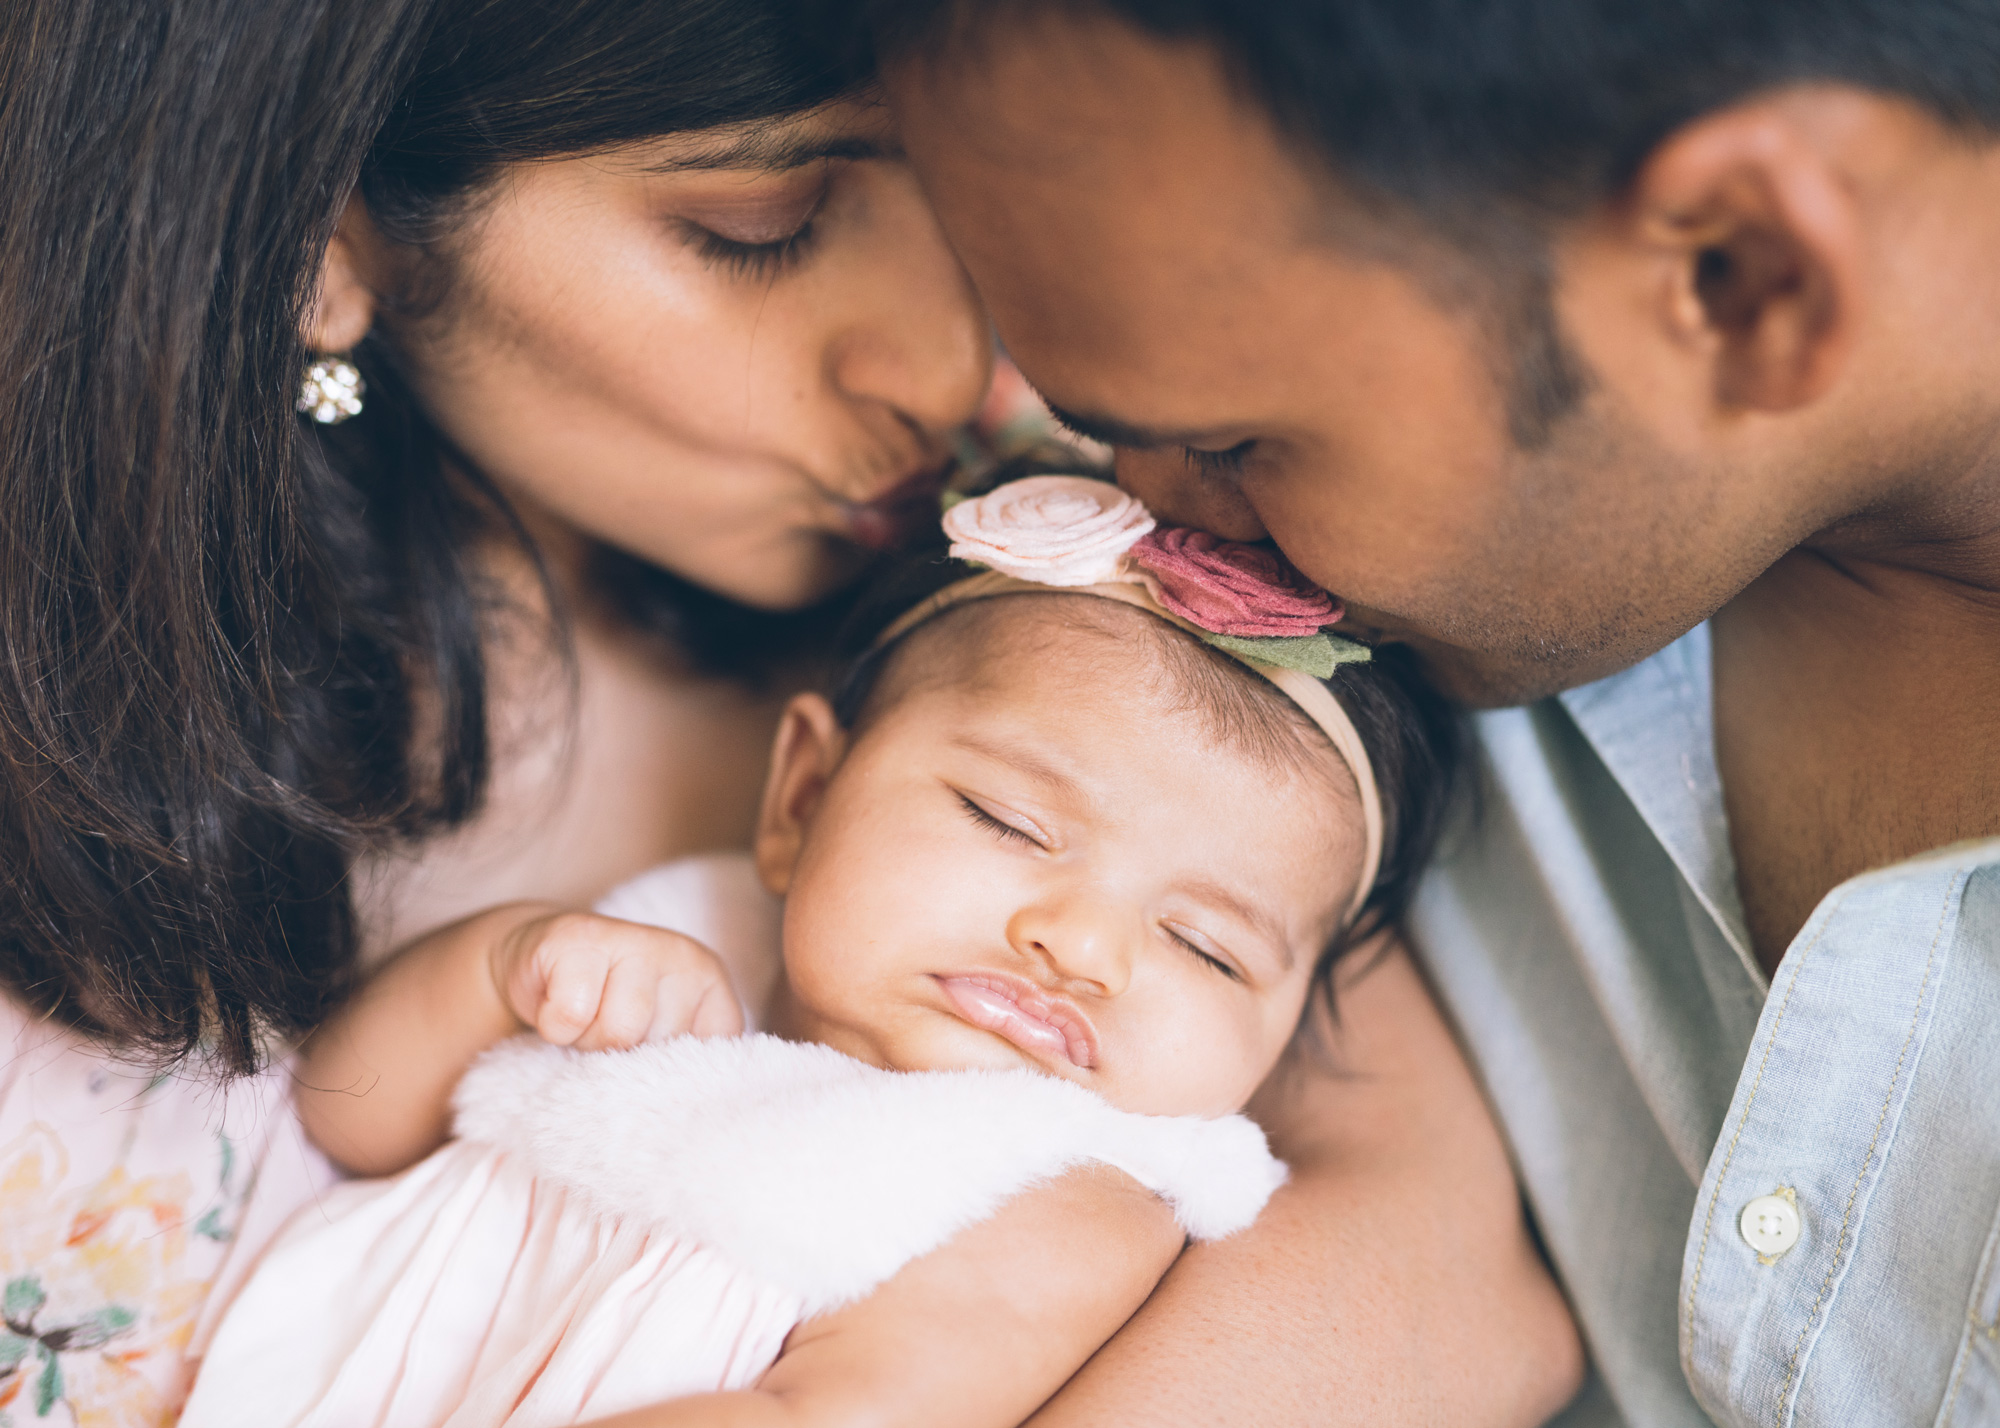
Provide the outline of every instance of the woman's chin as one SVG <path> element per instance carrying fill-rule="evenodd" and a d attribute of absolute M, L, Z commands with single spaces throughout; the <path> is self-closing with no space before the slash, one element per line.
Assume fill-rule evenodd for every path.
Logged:
<path fill-rule="evenodd" d="M 801 534 L 775 548 L 741 552 L 736 560 L 688 562 L 616 542 L 634 554 L 728 601 L 771 614 L 785 614 L 804 610 L 841 592 L 859 579 L 878 556 L 844 538 L 820 530 Z"/>

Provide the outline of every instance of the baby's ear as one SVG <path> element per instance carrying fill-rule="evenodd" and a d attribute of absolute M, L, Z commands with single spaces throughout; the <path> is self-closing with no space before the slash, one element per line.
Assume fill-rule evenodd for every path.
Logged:
<path fill-rule="evenodd" d="M 811 822 L 847 746 L 847 736 L 828 701 L 816 693 L 796 695 L 784 710 L 775 740 L 754 839 L 755 858 L 761 880 L 774 896 L 786 895 Z"/>

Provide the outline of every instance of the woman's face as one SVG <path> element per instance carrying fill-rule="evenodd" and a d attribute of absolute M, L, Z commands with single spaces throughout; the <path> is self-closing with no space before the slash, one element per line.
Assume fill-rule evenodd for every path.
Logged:
<path fill-rule="evenodd" d="M 895 543 L 915 520 L 933 520 L 949 431 L 973 413 L 988 381 L 992 348 L 984 314 L 875 106 L 844 101 L 790 118 L 670 136 L 602 154 L 511 167 L 448 248 L 449 288 L 433 314 L 389 328 L 421 401 L 445 435 L 537 523 L 551 521 L 649 560 L 717 592 L 763 608 L 798 607 L 838 586 L 874 548 Z"/>

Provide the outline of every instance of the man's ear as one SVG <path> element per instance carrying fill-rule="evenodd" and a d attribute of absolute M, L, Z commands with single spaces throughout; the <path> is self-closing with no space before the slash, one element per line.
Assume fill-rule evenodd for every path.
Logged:
<path fill-rule="evenodd" d="M 808 692 L 794 697 L 783 712 L 776 737 L 754 838 L 754 852 L 759 876 L 769 891 L 778 897 L 788 893 L 803 846 L 806 830 L 821 803 L 834 772 L 846 751 L 848 739 L 827 699 Z"/>
<path fill-rule="evenodd" d="M 321 353 L 346 353 L 358 344 L 373 324 L 385 266 L 386 248 L 358 194 L 350 198 L 324 255 L 316 287 L 301 323 L 301 337 L 310 351 Z"/>
<path fill-rule="evenodd" d="M 1712 354 L 1714 398 L 1724 409 L 1782 411 L 1810 404 L 1833 387 L 1857 334 L 1863 298 L 1864 241 L 1862 217 L 1829 152 L 1813 142 L 1813 100 L 1781 97 L 1707 115 L 1668 137 L 1646 161 L 1628 193 L 1642 241 L 1666 252 L 1673 267 L 1667 314 L 1680 336 Z"/>

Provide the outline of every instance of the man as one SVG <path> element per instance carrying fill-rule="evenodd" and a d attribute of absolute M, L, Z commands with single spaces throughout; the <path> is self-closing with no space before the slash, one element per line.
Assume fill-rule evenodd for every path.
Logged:
<path fill-rule="evenodd" d="M 1566 1423 L 1867 1425 L 2000 1423 L 2000 680 L 2000 4 L 1992 0 L 1107 0 L 873 0 L 871 33 L 910 154 L 1016 361 L 1074 428 L 1116 446 L 1120 480 L 1168 517 L 1246 541 L 1270 537 L 1309 575 L 1343 596 L 1360 633 L 1413 646 L 1438 684 L 1476 707 L 1483 798 L 1423 894 L 1411 937 L 1502 1122 L 1540 1239 L 1583 1333 L 1593 1372 Z M 1318 1155 L 1348 1128 L 1324 1109 L 1370 1116 L 1371 1061 L 1423 1018 L 1418 999 L 1366 995 L 1364 978 L 1342 1014 L 1364 1074 L 1338 1089 L 1273 1090 L 1271 1121 L 1307 1166 L 1282 1209 L 1242 1242 L 1188 1256 L 1146 1310 L 1044 1413 L 1049 1423 L 1523 1422 L 1567 1396 L 1569 1368 L 1509 1230 L 1468 1233 L 1430 1181 L 1455 1173 L 1433 1125 Z"/>

